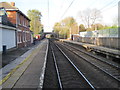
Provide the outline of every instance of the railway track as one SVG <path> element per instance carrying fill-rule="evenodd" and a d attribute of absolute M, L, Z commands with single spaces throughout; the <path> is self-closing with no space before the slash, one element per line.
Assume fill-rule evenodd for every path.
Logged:
<path fill-rule="evenodd" d="M 59 86 L 61 89 L 68 88 L 87 88 L 95 90 L 94 86 L 90 83 L 84 75 L 76 66 L 70 59 L 63 51 L 59 46 L 51 42 L 50 43 L 51 46 L 50 47 L 51 49 L 54 62 L 55 70 L 56 68 L 57 77 L 59 85 Z"/>
<path fill-rule="evenodd" d="M 120 67 L 109 62 L 103 60 L 99 58 L 84 51 L 72 46 L 73 45 L 65 44 L 61 43 L 63 44 L 58 43 L 61 45 L 72 52 L 76 55 L 83 59 L 92 65 L 96 67 L 108 75 L 119 82 L 117 83 L 120 83 L 120 70 L 119 72 L 120 68 Z"/>

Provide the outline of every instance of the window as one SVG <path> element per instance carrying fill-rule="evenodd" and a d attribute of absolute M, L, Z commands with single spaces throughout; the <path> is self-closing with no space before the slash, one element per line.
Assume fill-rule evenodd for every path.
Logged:
<path fill-rule="evenodd" d="M 17 40 L 19 44 L 20 43 L 22 42 L 22 39 L 21 41 L 22 37 L 21 32 L 18 32 Z"/>
<path fill-rule="evenodd" d="M 23 19 L 22 22 L 23 20 L 22 24 L 24 27 L 24 17 Z"/>
<path fill-rule="evenodd" d="M 18 24 L 20 24 L 20 15 L 18 13 Z"/>
<path fill-rule="evenodd" d="M 22 34 L 23 38 L 22 36 L 23 40 L 23 42 L 26 42 L 27 41 L 26 34 L 24 31 Z"/>
<path fill-rule="evenodd" d="M 5 9 L 4 8 L 0 8 L 0 16 L 5 15 L 7 15 L 7 13 Z"/>
<path fill-rule="evenodd" d="M 25 33 L 25 40 L 27 43 L 27 33 Z"/>
<path fill-rule="evenodd" d="M 0 15 L 5 15 L 4 11 L 2 10 L 0 10 Z"/>
<path fill-rule="evenodd" d="M 24 37 L 24 32 L 22 32 L 22 36 L 23 42 L 25 41 L 24 39 L 25 35 Z"/>
<path fill-rule="evenodd" d="M 24 25 L 26 26 L 26 18 L 24 21 Z"/>
<path fill-rule="evenodd" d="M 20 19 L 20 25 L 22 25 L 22 20 L 21 15 L 19 19 Z"/>

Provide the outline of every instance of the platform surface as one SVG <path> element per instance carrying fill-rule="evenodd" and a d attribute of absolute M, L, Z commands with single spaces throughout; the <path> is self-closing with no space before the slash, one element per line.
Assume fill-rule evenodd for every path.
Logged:
<path fill-rule="evenodd" d="M 46 63 L 46 59 L 48 47 L 48 40 L 46 39 L 42 41 L 41 42 L 37 47 L 32 50 L 30 54 L 26 57 L 25 61 L 22 61 L 24 62 L 20 65 L 19 66 L 17 69 L 16 68 L 14 72 L 2 85 L 3 90 L 5 88 L 24 88 L 22 89 L 26 88 L 30 89 L 31 88 L 37 89 L 35 88 L 40 88 L 43 83 L 45 68 Z"/>
<path fill-rule="evenodd" d="M 64 42 L 66 42 L 76 44 L 81 45 L 86 48 L 90 48 L 90 49 L 102 51 L 108 53 L 120 56 L 120 50 L 113 49 L 105 47 L 95 45 L 91 44 L 84 43 L 80 42 L 77 42 L 69 40 L 64 40 Z"/>

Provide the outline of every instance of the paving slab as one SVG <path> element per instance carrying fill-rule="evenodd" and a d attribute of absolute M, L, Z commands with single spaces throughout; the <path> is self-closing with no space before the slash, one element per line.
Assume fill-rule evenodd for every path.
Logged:
<path fill-rule="evenodd" d="M 12 51 L 7 52 L 5 55 L 0 54 L 2 57 L 0 60 L 1 60 L 1 64 L 0 62 L 1 65 L 2 63 L 0 70 L 1 73 L 0 74 L 0 81 L 14 68 L 18 65 L 28 56 L 29 56 L 29 55 L 41 42 L 42 41 L 38 41 L 36 45 L 32 45 L 29 47 L 22 48 L 20 49 L 16 49 Z M 6 64 L 5 66 L 3 64 L 3 62 L 5 64 L 4 62 L 6 62 Z M 5 67 L 2 67 L 2 65 L 4 66 Z M 0 84 L 1 86 L 1 81 Z"/>
<path fill-rule="evenodd" d="M 15 88 L 13 89 L 18 88 L 38 88 L 41 82 L 44 82 L 40 80 L 43 80 L 44 71 L 42 70 L 45 70 L 46 57 L 48 46 L 48 40 L 46 39 L 42 41 L 38 46 L 38 47 L 35 48 L 33 52 L 31 52 L 31 53 L 26 60 L 26 61 L 21 64 L 9 78 L 4 84 L 3 82 L 2 88 Z M 40 78 L 43 77 L 42 79 Z"/>

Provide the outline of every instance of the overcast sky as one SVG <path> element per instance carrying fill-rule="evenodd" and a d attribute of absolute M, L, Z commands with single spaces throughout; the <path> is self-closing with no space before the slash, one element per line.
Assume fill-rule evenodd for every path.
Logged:
<path fill-rule="evenodd" d="M 15 6 L 19 8 L 23 13 L 27 15 L 27 11 L 31 9 L 37 9 L 41 12 L 43 17 L 42 18 L 42 23 L 44 26 L 45 31 L 52 31 L 52 27 L 53 27 L 55 22 L 59 22 L 60 20 L 66 18 L 64 17 L 73 16 L 79 24 L 81 23 L 79 18 L 78 16 L 78 12 L 81 11 L 82 11 L 88 8 L 92 9 L 95 8 L 102 11 L 101 12 L 101 13 L 103 17 L 103 20 L 101 22 L 104 24 L 112 24 L 113 22 L 113 18 L 117 17 L 118 11 L 118 3 L 120 0 L 5 0 L 0 0 L 0 2 L 6 1 L 7 2 L 15 2 Z M 72 1 L 74 1 L 66 13 L 64 15 L 65 10 L 66 10 Z M 49 15 L 48 12 L 48 1 L 49 1 Z"/>

